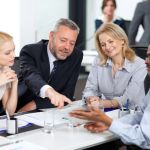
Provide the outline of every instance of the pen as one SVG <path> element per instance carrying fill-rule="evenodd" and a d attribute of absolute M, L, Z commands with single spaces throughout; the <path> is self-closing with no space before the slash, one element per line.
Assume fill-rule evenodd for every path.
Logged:
<path fill-rule="evenodd" d="M 7 119 L 10 120 L 10 117 L 8 112 L 6 108 L 5 112 L 6 112 Z"/>
<path fill-rule="evenodd" d="M 126 108 L 128 111 L 129 109 L 129 99 L 127 99 Z"/>
<path fill-rule="evenodd" d="M 122 103 L 120 103 L 120 110 L 123 111 L 124 109 Z"/>

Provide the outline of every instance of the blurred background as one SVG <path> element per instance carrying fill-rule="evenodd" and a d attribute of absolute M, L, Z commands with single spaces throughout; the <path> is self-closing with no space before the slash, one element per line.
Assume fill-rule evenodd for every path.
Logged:
<path fill-rule="evenodd" d="M 80 75 L 78 81 L 76 85 L 75 96 L 76 99 L 81 99 L 82 91 L 84 88 L 91 65 L 94 58 L 97 53 L 95 49 L 94 39 L 95 27 L 95 19 L 100 17 L 102 15 L 101 8 L 102 0 L 0 0 L 0 30 L 6 32 L 10 34 L 14 37 L 14 41 L 16 45 L 16 56 L 18 57 L 21 49 L 24 45 L 36 42 L 42 39 L 48 39 L 49 32 L 52 30 L 55 23 L 59 18 L 69 18 L 76 22 L 79 26 L 81 30 L 77 41 L 76 46 L 82 50 L 84 50 L 84 56 L 81 70 Z M 116 0 L 117 4 L 116 15 L 118 15 L 128 22 L 131 21 L 136 7 L 137 3 L 142 0 Z M 17 61 L 15 65 L 15 70 L 19 71 L 19 61 Z M 141 27 L 137 37 L 138 39 L 142 33 L 142 28 Z"/>
<path fill-rule="evenodd" d="M 65 18 L 69 18 L 75 21 L 79 26 L 81 30 L 76 46 L 81 48 L 83 50 L 95 50 L 94 39 L 95 26 L 94 22 L 97 17 L 98 19 L 101 14 L 101 6 L 102 0 L 12 0 L 0 0 L 0 19 L 1 17 L 0 26 L 0 30 L 7 32 L 13 35 L 16 46 L 16 56 L 19 56 L 20 49 L 26 44 L 33 43 L 42 39 L 47 39 L 49 32 L 53 27 L 57 19 L 64 17 Z M 117 9 L 116 14 L 126 20 L 131 20 L 137 3 L 142 0 L 117 0 Z"/>

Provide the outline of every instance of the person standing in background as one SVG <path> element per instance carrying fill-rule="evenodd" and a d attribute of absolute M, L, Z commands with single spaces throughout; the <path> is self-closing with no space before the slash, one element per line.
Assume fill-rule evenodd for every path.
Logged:
<path fill-rule="evenodd" d="M 2 100 L 3 109 L 8 111 L 9 115 L 13 115 L 16 109 L 18 97 L 17 95 L 17 91 L 18 81 L 16 73 L 9 67 L 12 66 L 14 64 L 15 54 L 14 49 L 15 51 L 15 46 L 13 41 L 13 37 L 8 34 L 4 32 L 0 32 L 0 100 Z"/>
<path fill-rule="evenodd" d="M 145 0 L 147 1 L 140 2 L 137 4 L 134 14 L 133 18 L 130 24 L 129 33 L 128 35 L 129 39 L 129 44 L 131 45 L 148 46 L 150 42 L 150 0 Z M 139 41 L 136 41 L 136 38 L 138 31 L 140 25 L 142 25 L 142 26 L 144 30 L 143 34 L 142 35 L 142 36 Z"/>
<path fill-rule="evenodd" d="M 20 64 L 21 68 L 19 82 L 19 95 L 20 111 L 28 111 L 32 110 L 37 109 L 56 107 L 62 108 L 65 103 L 71 103 L 71 100 L 73 100 L 74 92 L 80 69 L 83 56 L 83 54 L 81 50 L 75 48 L 75 44 L 79 33 L 79 28 L 76 23 L 71 20 L 62 18 L 58 20 L 54 28 L 54 30 L 50 32 L 49 36 L 49 40 L 42 40 L 37 43 L 27 45 L 23 47 L 20 53 Z"/>
<path fill-rule="evenodd" d="M 119 17 L 118 18 L 115 14 L 115 11 L 117 7 L 116 1 L 114 0 L 103 0 L 101 9 L 102 11 L 102 17 L 101 15 L 100 19 L 96 19 L 95 22 L 96 31 L 103 23 L 110 23 L 112 22 L 118 25 L 125 30 L 125 23 L 123 19 Z"/>

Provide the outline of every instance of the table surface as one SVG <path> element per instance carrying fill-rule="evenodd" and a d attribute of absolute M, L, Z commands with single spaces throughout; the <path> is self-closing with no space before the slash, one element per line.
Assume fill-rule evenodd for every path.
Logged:
<path fill-rule="evenodd" d="M 92 133 L 87 131 L 83 126 L 83 125 L 76 127 L 70 127 L 65 124 L 63 124 L 59 126 L 56 126 L 52 132 L 53 133 L 48 134 L 43 132 L 43 128 L 30 131 L 14 135 L 6 137 L 9 139 L 14 140 L 24 140 L 43 147 L 44 148 L 45 148 L 48 150 L 75 150 L 84 149 L 89 147 L 93 147 L 93 146 L 102 144 L 118 139 L 116 136 L 108 131 L 106 131 L 102 133 Z M 107 113 L 109 116 L 115 119 L 118 118 L 118 110 L 113 110 L 115 111 L 107 112 Z"/>

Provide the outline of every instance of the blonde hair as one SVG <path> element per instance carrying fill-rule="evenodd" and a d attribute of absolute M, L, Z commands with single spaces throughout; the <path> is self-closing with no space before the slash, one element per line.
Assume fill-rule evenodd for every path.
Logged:
<path fill-rule="evenodd" d="M 100 60 L 100 64 L 102 65 L 106 64 L 106 62 L 108 58 L 108 57 L 103 51 L 101 47 L 101 44 L 99 40 L 99 36 L 104 33 L 117 40 L 123 40 L 124 42 L 122 53 L 123 57 L 127 58 L 129 61 L 133 61 L 136 55 L 134 51 L 135 50 L 132 50 L 129 46 L 129 44 L 127 36 L 121 27 L 113 23 L 104 23 L 96 32 L 95 36 L 95 40 L 96 48 L 99 54 Z"/>
<path fill-rule="evenodd" d="M 13 37 L 10 35 L 4 32 L 1 32 L 0 30 L 0 48 L 5 42 L 13 40 Z"/>

